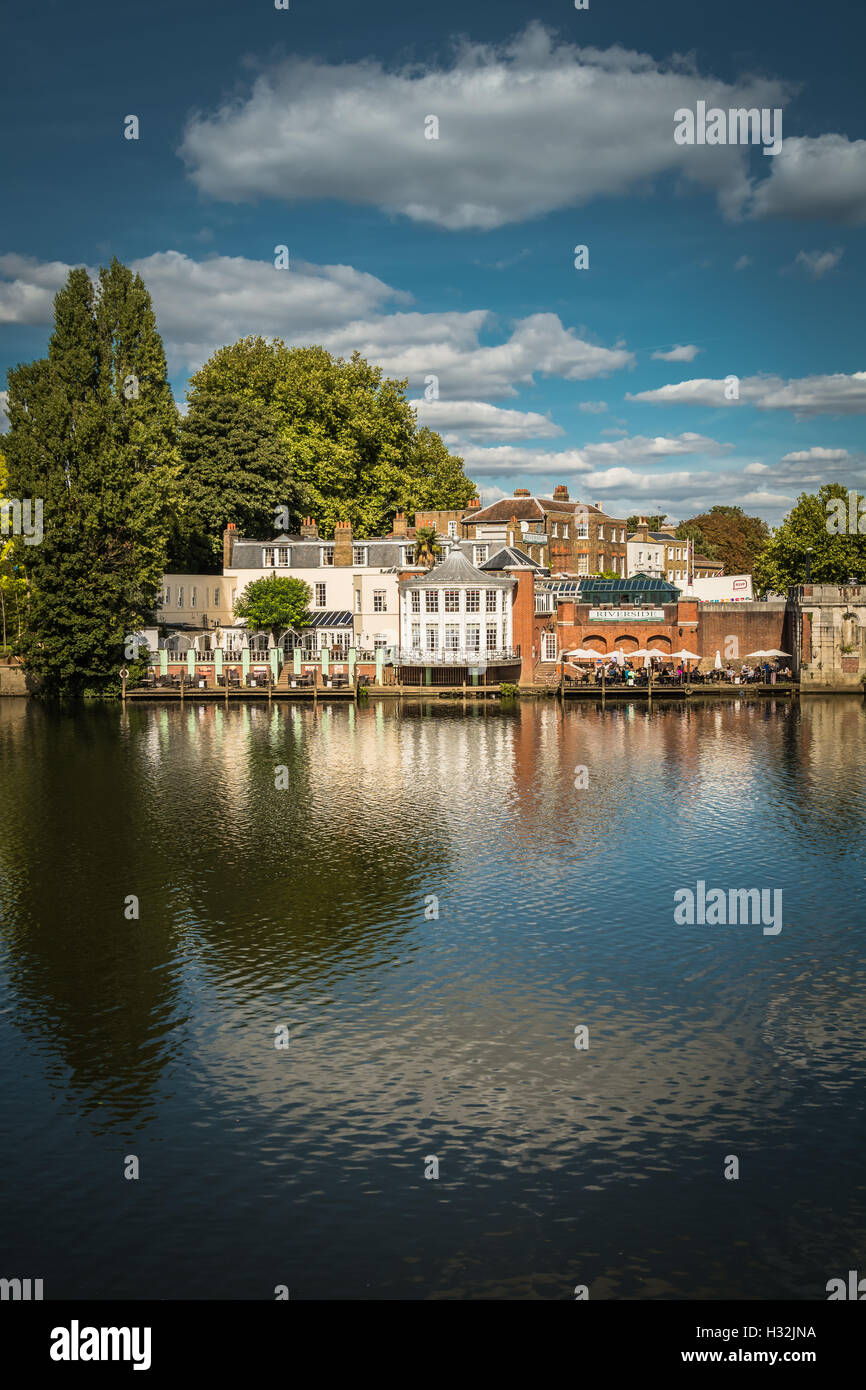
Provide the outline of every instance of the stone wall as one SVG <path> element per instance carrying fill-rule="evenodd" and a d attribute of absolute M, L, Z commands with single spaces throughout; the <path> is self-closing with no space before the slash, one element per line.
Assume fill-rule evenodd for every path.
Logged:
<path fill-rule="evenodd" d="M 864 690 L 862 679 L 866 672 L 866 586 L 803 585 L 792 591 L 792 612 L 796 658 L 798 662 L 801 690 Z"/>

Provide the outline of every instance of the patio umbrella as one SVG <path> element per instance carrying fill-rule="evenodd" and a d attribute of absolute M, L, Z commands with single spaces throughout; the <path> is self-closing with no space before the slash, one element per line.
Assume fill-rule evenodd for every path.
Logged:
<path fill-rule="evenodd" d="M 719 649 L 717 650 L 714 663 L 714 670 L 722 670 L 722 663 Z"/>
<path fill-rule="evenodd" d="M 651 658 L 649 652 L 647 652 L 644 657 L 643 666 L 643 670 L 649 670 L 651 666 Z"/>
<path fill-rule="evenodd" d="M 699 655 L 691 652 L 686 649 L 681 650 L 671 654 L 673 658 L 683 660 L 699 660 L 701 659 Z"/>
<path fill-rule="evenodd" d="M 746 654 L 746 659 L 753 659 L 751 658 L 759 659 L 767 657 L 772 654 L 768 651 L 761 649 Z"/>
<path fill-rule="evenodd" d="M 593 660 L 600 659 L 600 654 L 592 649 L 577 648 L 563 653 L 563 658 L 572 661 Z"/>
<path fill-rule="evenodd" d="M 793 654 L 777 649 L 768 649 L 765 654 L 768 657 L 772 657 L 776 658 L 783 657 L 789 657 Z"/>

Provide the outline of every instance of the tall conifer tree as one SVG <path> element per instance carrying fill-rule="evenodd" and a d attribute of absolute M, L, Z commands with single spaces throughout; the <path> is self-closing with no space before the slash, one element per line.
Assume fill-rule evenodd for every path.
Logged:
<path fill-rule="evenodd" d="M 151 619 L 161 577 L 177 484 L 177 412 L 167 379 L 165 358 L 148 294 L 140 277 L 115 260 L 100 272 L 95 289 L 84 269 L 74 269 L 55 301 L 55 322 L 47 358 L 15 369 L 9 375 L 7 455 L 10 497 L 43 499 L 43 541 L 38 545 L 16 544 L 16 559 L 28 579 L 29 597 L 26 628 L 19 645 L 28 669 L 43 681 L 46 693 L 72 695 L 109 688 L 124 657 L 124 638 Z"/>

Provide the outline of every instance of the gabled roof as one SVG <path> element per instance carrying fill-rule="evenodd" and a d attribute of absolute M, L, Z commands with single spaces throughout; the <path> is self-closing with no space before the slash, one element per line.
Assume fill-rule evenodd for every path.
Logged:
<path fill-rule="evenodd" d="M 541 571 L 543 567 L 529 556 L 516 548 L 506 546 L 497 551 L 490 559 L 482 563 L 479 568 L 486 571 L 495 571 L 521 567 Z"/>
<path fill-rule="evenodd" d="M 474 566 L 456 545 L 444 560 L 425 573 L 400 582 L 402 588 L 425 587 L 433 587 L 470 584 L 474 586 L 510 586 L 513 581 L 503 578 L 496 578 Z"/>
<path fill-rule="evenodd" d="M 611 516 L 592 504 L 573 499 L 568 500 L 542 496 L 520 497 L 511 496 L 502 499 L 481 510 L 471 509 L 463 514 L 464 522 L 485 524 L 512 520 L 539 520 L 549 513 L 571 515 L 577 512 L 589 515 L 594 515 L 620 523 L 622 519 Z"/>
<path fill-rule="evenodd" d="M 473 510 L 464 517 L 473 524 L 504 521 L 508 522 L 513 517 L 519 520 L 542 519 L 544 514 L 538 498 L 511 497 L 500 500 L 481 510 Z"/>

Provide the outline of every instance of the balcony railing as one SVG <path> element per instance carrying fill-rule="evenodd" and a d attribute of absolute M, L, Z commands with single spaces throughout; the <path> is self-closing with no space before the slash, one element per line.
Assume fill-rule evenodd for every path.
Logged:
<path fill-rule="evenodd" d="M 403 666 L 443 667 L 467 666 L 476 667 L 520 660 L 520 646 L 488 650 L 444 649 L 433 652 L 417 648 L 400 650 L 396 655 L 395 664 Z"/>

